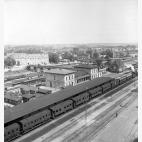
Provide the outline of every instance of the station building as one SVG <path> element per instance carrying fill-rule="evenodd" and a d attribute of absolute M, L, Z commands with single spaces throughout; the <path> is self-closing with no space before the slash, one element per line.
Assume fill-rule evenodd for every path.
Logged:
<path fill-rule="evenodd" d="M 73 87 L 75 84 L 75 73 L 76 71 L 64 69 L 58 68 L 53 68 L 55 69 L 51 68 L 53 69 L 46 69 L 42 72 L 44 72 L 44 76 L 46 79 L 46 86 L 52 87 L 55 88 L 60 88 L 72 85 Z"/>
<path fill-rule="evenodd" d="M 90 76 L 90 78 L 91 80 L 95 78 L 103 76 L 101 75 L 103 74 L 99 74 L 99 72 L 97 66 L 88 64 L 81 64 L 73 67 L 75 68 L 73 69 L 80 70 L 87 72 Z"/>

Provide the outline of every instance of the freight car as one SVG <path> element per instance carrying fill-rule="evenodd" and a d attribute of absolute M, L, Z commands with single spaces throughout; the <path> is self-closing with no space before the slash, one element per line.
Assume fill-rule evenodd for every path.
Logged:
<path fill-rule="evenodd" d="M 18 136 L 23 134 L 33 129 L 38 126 L 51 120 L 54 119 L 60 115 L 69 111 L 79 106 L 80 105 L 85 103 L 89 101 L 93 98 L 106 92 L 123 83 L 127 80 L 128 76 L 123 76 L 116 79 L 108 77 L 101 77 L 88 82 L 64 89 L 63 90 L 38 99 L 37 100 L 33 100 L 29 102 L 22 104 L 19 105 L 5 111 L 5 136 L 4 134 L 5 141 L 9 141 L 17 137 Z M 132 77 L 134 77 L 133 74 Z"/>

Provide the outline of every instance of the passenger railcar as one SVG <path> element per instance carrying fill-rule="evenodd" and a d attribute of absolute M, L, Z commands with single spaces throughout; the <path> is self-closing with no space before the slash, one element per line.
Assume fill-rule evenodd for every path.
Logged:
<path fill-rule="evenodd" d="M 111 83 L 107 83 L 103 85 L 102 84 L 103 92 L 104 93 L 111 89 Z"/>
<path fill-rule="evenodd" d="M 54 105 L 49 108 L 52 110 L 52 117 L 54 118 L 72 109 L 73 109 L 73 101 L 71 100 L 68 100 L 64 101 L 55 105 Z"/>
<path fill-rule="evenodd" d="M 72 99 L 74 102 L 74 108 L 89 101 L 89 93 L 87 92 L 80 94 L 74 97 L 72 97 Z"/>
<path fill-rule="evenodd" d="M 102 87 L 99 86 L 95 88 L 90 90 L 89 91 L 91 95 L 91 99 L 92 98 L 96 97 L 102 94 Z"/>
<path fill-rule="evenodd" d="M 51 118 L 51 111 L 49 109 L 45 109 L 47 110 L 41 111 L 35 114 L 30 116 L 27 118 L 25 118 L 18 122 L 21 124 L 22 132 L 23 133 L 27 132 L 31 130 L 35 127 L 36 127 L 41 124 L 50 120 Z"/>
<path fill-rule="evenodd" d="M 20 125 L 18 123 L 14 123 L 4 128 L 4 141 L 9 141 L 14 139 L 20 135 Z"/>

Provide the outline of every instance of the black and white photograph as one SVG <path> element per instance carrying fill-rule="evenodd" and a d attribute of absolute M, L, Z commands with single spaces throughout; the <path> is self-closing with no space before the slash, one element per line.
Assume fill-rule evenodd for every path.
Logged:
<path fill-rule="evenodd" d="M 3 108 L 4 112 L 4 142 L 138 142 L 138 110 L 140 103 L 138 103 L 138 19 L 137 15 L 138 9 L 138 0 L 4 0 L 4 57 L 3 55 L 4 65 L 3 75 L 4 83 L 3 96 L 4 104 Z"/>

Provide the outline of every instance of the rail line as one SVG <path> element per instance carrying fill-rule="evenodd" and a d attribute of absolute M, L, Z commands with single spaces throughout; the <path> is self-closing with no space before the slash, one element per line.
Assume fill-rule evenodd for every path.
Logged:
<path fill-rule="evenodd" d="M 122 103 L 122 102 L 127 100 L 126 104 L 124 105 L 128 105 L 127 106 L 133 102 L 137 97 L 137 95 L 131 96 L 133 95 L 128 95 L 118 101 L 104 112 L 96 117 L 96 118 L 92 119 L 94 120 L 94 123 L 92 123 L 88 126 L 89 125 L 85 126 L 85 125 L 80 128 L 79 131 L 73 133 L 69 136 L 65 138 L 63 138 L 65 139 L 61 141 L 64 142 L 76 142 L 74 141 L 81 142 L 87 142 L 102 129 L 112 120 L 116 117 L 116 113 L 120 113 L 124 108 L 119 106 L 118 108 L 118 105 Z M 95 123 L 98 122 L 100 123 Z"/>
<path fill-rule="evenodd" d="M 66 121 L 63 121 L 63 119 L 67 119 L 67 120 L 77 115 L 78 114 L 80 114 L 83 110 L 84 112 L 84 108 L 87 109 L 94 105 L 95 104 L 96 104 L 105 98 L 110 96 L 111 94 L 113 97 L 113 93 L 115 93 L 119 90 L 123 89 L 123 88 L 137 80 L 137 76 L 136 78 L 134 78 L 131 80 L 121 85 L 116 88 L 115 88 L 112 90 L 111 90 L 103 95 L 102 95 L 99 97 L 94 98 L 94 99 L 86 104 L 83 105 L 71 111 L 66 114 L 65 114 L 63 118 L 60 117 L 62 116 L 58 117 L 54 122 L 54 120 L 49 123 L 50 124 L 46 124 L 44 125 L 49 125 L 47 126 L 46 126 L 47 128 L 50 125 L 51 125 L 53 126 L 49 128 L 48 131 L 49 131 L 54 128 L 60 125 Z M 67 130 L 71 128 L 75 125 L 76 125 L 75 121 L 77 120 L 72 119 L 70 120 L 74 122 L 74 124 L 66 126 L 66 129 L 64 130 Z M 42 128 L 42 131 L 40 131 L 39 134 L 36 134 L 36 135 L 36 137 L 39 137 L 45 133 L 44 131 L 45 128 Z M 100 104 L 101 105 L 96 107 L 99 107 L 93 110 L 94 111 L 95 111 L 99 109 L 101 107 L 107 104 L 105 103 L 107 102 Z M 20 138 L 16 139 L 18 140 L 22 138 L 22 137 L 26 135 L 26 134 L 24 135 Z M 63 131 L 61 128 L 60 133 L 63 133 Z M 54 137 L 58 135 L 54 134 Z M 125 92 L 129 91 L 127 90 L 125 91 L 123 92 Z M 37 129 L 33 130 L 33 133 L 35 130 Z M 40 126 L 42 127 L 44 126 Z M 43 131 L 44 133 L 42 133 Z M 29 134 L 28 132 L 27 134 Z M 32 134 L 34 135 L 35 135 L 35 134 Z M 54 124 L 55 123 L 57 124 Z M 36 132 L 37 133 L 39 132 Z"/>
<path fill-rule="evenodd" d="M 74 118 L 70 120 L 71 122 L 71 124 L 64 125 L 64 127 L 59 129 L 60 130 L 55 133 L 51 135 L 47 138 L 46 137 L 46 141 L 49 141 L 47 142 L 54 140 L 60 136 L 60 135 L 64 133 L 68 130 L 71 129 L 78 124 L 78 121 L 76 120 L 79 120 L 83 118 L 84 118 L 84 114 L 81 115 L 81 116 L 75 119 Z M 117 103 L 121 103 L 122 101 L 123 100 L 124 100 L 130 96 L 131 96 L 131 93 L 128 94 L 115 103 L 111 108 L 111 110 L 110 109 L 109 107 L 109 109 L 102 117 L 102 115 L 95 118 L 95 119 L 99 119 L 105 116 L 105 115 L 115 107 L 113 106 L 117 106 Z M 89 111 L 86 115 L 89 115 L 103 106 L 104 107 L 107 103 L 108 102 L 103 102 L 97 106 Z M 124 90 L 121 91 L 121 96 L 125 91 L 125 94 L 128 90 L 127 88 L 126 90 L 122 91 Z M 115 95 L 114 96 L 116 100 L 116 96 L 119 97 L 121 97 L 117 95 L 117 94 Z M 79 130 L 81 130 L 85 128 L 85 126 L 82 126 L 82 129 Z M 113 98 L 112 102 L 114 100 Z M 78 135 L 78 132 L 77 133 Z"/>

